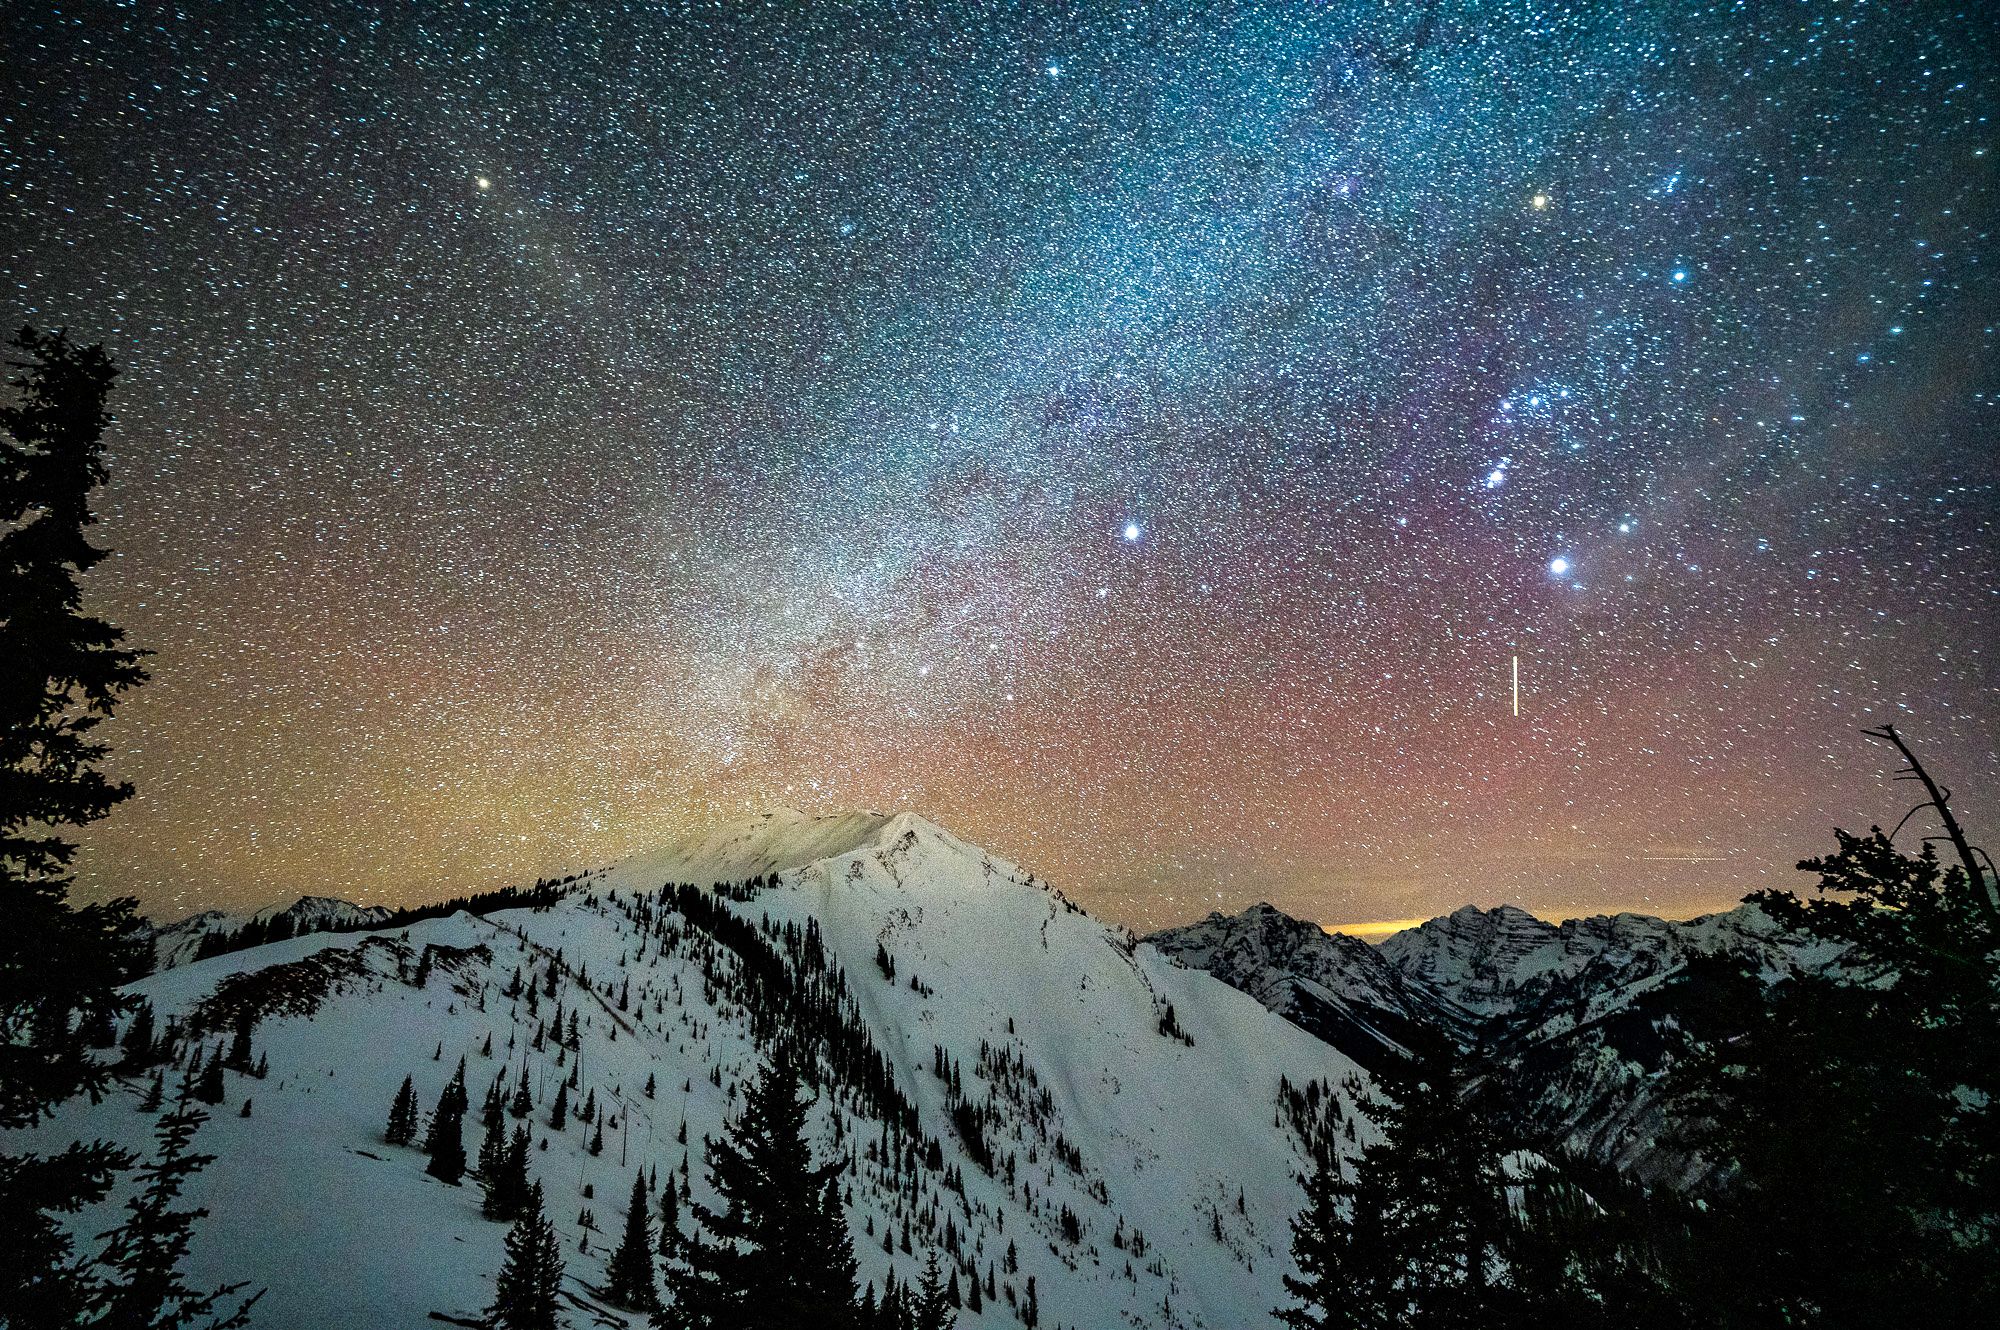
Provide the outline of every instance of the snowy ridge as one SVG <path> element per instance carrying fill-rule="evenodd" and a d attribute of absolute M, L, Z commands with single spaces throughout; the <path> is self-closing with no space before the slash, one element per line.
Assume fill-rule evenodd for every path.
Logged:
<path fill-rule="evenodd" d="M 727 952 L 689 918 L 660 903 L 663 883 L 779 875 L 777 886 L 703 894 L 744 921 L 814 931 L 943 1165 L 891 1166 L 873 1156 L 884 1129 L 850 1095 L 824 1094 L 814 1113 L 821 1153 L 854 1158 L 849 1218 L 865 1282 L 913 1278 L 929 1249 L 956 1235 L 955 1273 L 994 1280 L 996 1296 L 959 1319 L 967 1329 L 1021 1325 L 1032 1276 L 1041 1327 L 1230 1327 L 1260 1323 L 1281 1299 L 1301 1156 L 1280 1103 L 1280 1082 L 1346 1081 L 1356 1064 L 1246 995 L 1098 922 L 1021 871 L 911 814 L 814 817 L 786 811 L 737 823 L 594 875 L 551 908 L 429 920 L 395 932 L 309 935 L 176 968 L 134 986 L 166 1018 L 187 1015 L 233 975 L 270 985 L 314 964 L 340 975 L 312 1015 L 268 1015 L 256 1028 L 269 1079 L 235 1076 L 200 1143 L 219 1157 L 188 1194 L 211 1209 L 190 1260 L 195 1280 L 247 1279 L 268 1288 L 253 1325 L 425 1326 L 430 1313 L 475 1319 L 488 1299 L 504 1227 L 480 1218 L 478 1185 L 447 1187 L 423 1175 L 421 1155 L 382 1144 L 382 1120 L 405 1072 L 427 1110 L 462 1055 L 473 1100 L 467 1150 L 478 1146 L 478 1104 L 491 1081 L 528 1070 L 536 1086 L 534 1165 L 562 1237 L 577 1325 L 643 1324 L 596 1300 L 634 1167 L 689 1171 L 694 1197 L 707 1200 L 701 1142 L 720 1133 L 758 1056 Z M 508 989 L 513 971 L 543 976 L 560 956 L 560 1002 L 579 1017 L 580 1088 L 607 1109 L 604 1154 L 589 1153 L 585 1128 L 550 1128 L 547 1102 L 564 1074 L 557 1041 L 535 1050 L 538 1019 Z M 100 1106 L 76 1103 L 30 1136 L 43 1146 L 90 1135 L 141 1146 L 151 1119 L 133 1111 L 144 1077 Z M 986 1171 L 951 1117 L 958 1097 L 985 1112 Z M 426 987 L 413 987 L 415 961 L 428 947 L 435 961 Z M 77 1232 L 96 1233 L 109 1209 L 78 1217 Z M 344 968 L 310 961 L 333 951 L 351 956 Z"/>
<path fill-rule="evenodd" d="M 303 895 L 288 905 L 276 902 L 247 914 L 208 909 L 169 924 L 157 926 L 153 933 L 156 969 L 169 969 L 193 960 L 208 933 L 234 931 L 251 922 L 267 923 L 281 918 L 291 925 L 294 932 L 300 934 L 334 929 L 363 928 L 386 921 L 391 912 L 380 906 L 362 906 L 336 898 Z"/>
<path fill-rule="evenodd" d="M 778 808 L 691 834 L 654 853 L 623 864 L 596 879 L 601 884 L 635 887 L 647 882 L 684 881 L 699 886 L 751 880 L 772 873 L 787 873 L 863 850 L 885 848 L 906 831 L 921 828 L 929 839 L 944 839 L 967 853 L 979 853 L 917 815 L 854 811 L 815 815 L 792 808 Z"/>

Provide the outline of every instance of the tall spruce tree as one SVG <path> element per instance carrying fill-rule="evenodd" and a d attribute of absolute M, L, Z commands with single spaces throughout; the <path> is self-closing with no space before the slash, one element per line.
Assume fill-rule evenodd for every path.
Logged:
<path fill-rule="evenodd" d="M 608 1266 L 608 1296 L 618 1305 L 638 1310 L 651 1310 L 658 1306 L 648 1212 L 646 1183 L 643 1171 L 634 1178 L 621 1241 Z"/>
<path fill-rule="evenodd" d="M 466 1157 L 463 1139 L 463 1120 L 469 1103 L 461 1069 L 443 1089 L 431 1121 L 425 1144 L 428 1160 L 426 1171 L 432 1176 L 451 1185 L 458 1185 L 465 1171 Z"/>
<path fill-rule="evenodd" d="M 529 1190 L 528 1162 L 531 1146 L 530 1135 L 525 1127 L 517 1125 L 507 1144 L 499 1153 L 494 1168 L 482 1170 L 481 1180 L 484 1191 L 483 1211 L 487 1217 L 508 1222 L 518 1217 L 526 1203 Z"/>
<path fill-rule="evenodd" d="M 723 1202 L 721 1210 L 690 1202 L 697 1232 L 685 1238 L 667 1234 L 673 1252 L 666 1272 L 671 1301 L 658 1323 L 688 1330 L 773 1330 L 805 1324 L 845 1330 L 854 1324 L 856 1300 L 855 1259 L 842 1212 L 836 1166 L 815 1167 L 805 1129 L 810 1100 L 802 1099 L 801 1077 L 782 1042 L 745 1094 L 742 1111 L 710 1151 L 707 1170 L 710 1185 Z"/>
<path fill-rule="evenodd" d="M 156 1015 L 151 1001 L 142 1001 L 137 1008 L 121 1042 L 124 1065 L 135 1068 L 149 1066 L 156 1058 Z"/>
<path fill-rule="evenodd" d="M 1312 1171 L 1303 1177 L 1307 1203 L 1292 1223 L 1292 1254 L 1296 1272 L 1281 1276 L 1292 1302 L 1276 1310 L 1280 1323 L 1295 1330 L 1326 1330 L 1331 1327 L 1376 1325 L 1383 1322 L 1346 1282 L 1346 1256 L 1356 1237 L 1343 1207 L 1352 1194 L 1342 1175 L 1339 1153 L 1330 1139 L 1315 1139 L 1312 1150 Z"/>
<path fill-rule="evenodd" d="M 195 1097 L 202 1102 L 212 1105 L 220 1105 L 224 1098 L 224 1070 L 222 1045 L 218 1044 L 202 1069 L 196 1082 Z"/>
<path fill-rule="evenodd" d="M 127 1202 L 128 1219 L 108 1233 L 97 1264 L 106 1276 L 96 1287 L 88 1313 L 80 1323 L 94 1330 L 174 1330 L 201 1325 L 210 1330 L 232 1330 L 247 1323 L 251 1306 L 263 1295 L 261 1291 L 235 1302 L 245 1284 L 226 1285 L 201 1294 L 186 1285 L 180 1271 L 196 1222 L 208 1213 L 203 1209 L 180 1210 L 174 1207 L 188 1178 L 212 1161 L 212 1156 L 194 1153 L 191 1142 L 205 1116 L 185 1101 L 159 1118 L 156 1128 L 157 1153 L 138 1169 L 139 1192 Z"/>
<path fill-rule="evenodd" d="M 67 868 L 76 848 L 61 832 L 100 819 L 132 792 L 98 767 L 108 750 L 92 733 L 125 692 L 145 680 L 140 652 L 124 647 L 121 630 L 82 611 L 79 578 L 107 556 L 87 539 L 91 493 L 106 480 L 102 438 L 114 369 L 102 347 L 73 344 L 64 334 L 22 329 L 13 342 L 13 401 L 0 409 L 0 1128 L 29 1127 L 78 1092 L 101 1097 L 109 1072 L 89 1051 L 86 1035 L 126 1005 L 117 988 L 150 968 L 150 949 L 132 899 L 77 906 L 69 902 Z M 100 1143 L 76 1144 L 48 1156 L 0 1154 L 0 1301 L 15 1328 L 71 1324 L 89 1284 L 56 1217 L 101 1199 L 132 1155 Z"/>
<path fill-rule="evenodd" d="M 546 1217 L 542 1189 L 538 1182 L 529 1188 L 520 1214 L 505 1237 L 503 1263 L 496 1279 L 495 1299 L 488 1312 L 488 1325 L 495 1330 L 555 1330 L 563 1269 L 557 1233 Z"/>
<path fill-rule="evenodd" d="M 393 1101 L 384 1133 L 385 1143 L 398 1146 L 408 1146 L 414 1141 L 418 1122 L 418 1105 L 411 1076 L 406 1075 Z"/>
<path fill-rule="evenodd" d="M 1477 1095 L 1467 1093 L 1470 1076 L 1462 1055 L 1443 1039 L 1420 1039 L 1412 1060 L 1380 1069 L 1374 1092 L 1358 1105 L 1374 1120 L 1381 1138 L 1363 1148 L 1348 1181 L 1316 1167 L 1306 1207 L 1294 1236 L 1301 1274 L 1286 1283 L 1297 1302 L 1285 1314 L 1289 1325 L 1453 1327 L 1487 1323 L 1508 1308 L 1510 1291 L 1501 1280 L 1503 1249 L 1510 1235 L 1501 1144 Z M 1336 1229 L 1329 1218 L 1345 1209 L 1347 1222 Z"/>
<path fill-rule="evenodd" d="M 952 1330 L 956 1322 L 956 1313 L 947 1295 L 946 1286 L 936 1250 L 932 1249 L 927 1254 L 926 1263 L 916 1295 L 914 1313 L 915 1330 Z"/>

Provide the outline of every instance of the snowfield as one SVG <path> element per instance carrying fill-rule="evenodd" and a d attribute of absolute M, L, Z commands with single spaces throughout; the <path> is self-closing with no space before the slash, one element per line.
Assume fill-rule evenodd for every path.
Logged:
<path fill-rule="evenodd" d="M 705 1200 L 703 1140 L 718 1135 L 758 1057 L 750 1012 L 732 979 L 742 959 L 660 897 L 664 885 L 683 881 L 748 923 L 816 931 L 865 1032 L 917 1114 L 916 1138 L 938 1150 L 886 1148 L 890 1132 L 859 1092 L 830 1086 L 814 1109 L 821 1158 L 850 1160 L 848 1214 L 864 1282 L 912 1281 L 934 1247 L 963 1284 L 991 1279 L 996 1293 L 963 1327 L 1021 1325 L 1032 1291 L 1042 1327 L 1244 1327 L 1265 1324 L 1281 1300 L 1302 1157 L 1279 1086 L 1328 1081 L 1341 1113 L 1355 1063 L 1242 992 L 1098 922 L 1025 873 L 911 814 L 818 817 L 787 811 L 756 816 L 587 878 L 553 907 L 434 919 L 403 930 L 309 935 L 168 970 L 132 986 L 165 1020 L 227 1005 L 232 982 L 311 1006 L 317 974 L 336 976 L 316 1010 L 264 1015 L 253 1038 L 270 1065 L 265 1079 L 235 1074 L 197 1145 L 217 1157 L 186 1198 L 210 1209 L 189 1262 L 197 1285 L 239 1279 L 267 1289 L 252 1322 L 264 1327 L 416 1327 L 478 1317 L 489 1300 L 505 1227 L 482 1218 L 476 1179 L 452 1188 L 426 1176 L 421 1152 L 382 1144 L 385 1115 L 403 1077 L 412 1073 L 426 1114 L 462 1056 L 472 1103 L 465 1148 L 477 1154 L 482 1100 L 497 1075 L 510 1091 L 525 1066 L 535 1090 L 532 1166 L 563 1239 L 573 1325 L 642 1324 L 597 1297 L 635 1168 L 668 1183 L 685 1168 L 694 1199 Z M 55 1122 L 9 1136 L 12 1151 L 99 1136 L 144 1151 L 153 1119 L 135 1109 L 150 1072 L 101 1104 L 70 1103 Z M 989 1173 L 952 1117 L 955 1101 L 979 1109 Z M 577 1044 L 536 1035 L 557 1004 L 577 1021 Z M 550 1099 L 574 1071 L 568 1126 L 549 1126 Z M 530 986 L 555 972 L 556 995 L 508 996 L 516 969 Z M 86 1251 L 120 1197 L 76 1223 Z M 585 1094 L 601 1109 L 603 1153 L 591 1154 Z M 412 982 L 427 949 L 433 963 L 421 989 Z M 205 1046 L 228 1039 L 220 1017 Z"/>

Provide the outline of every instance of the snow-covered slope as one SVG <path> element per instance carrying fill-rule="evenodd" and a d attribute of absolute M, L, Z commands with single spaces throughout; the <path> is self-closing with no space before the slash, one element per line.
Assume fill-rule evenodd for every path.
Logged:
<path fill-rule="evenodd" d="M 489 1298 L 504 1229 L 480 1217 L 478 1186 L 446 1187 L 423 1175 L 421 1155 L 382 1144 L 382 1123 L 402 1075 L 413 1072 L 427 1109 L 462 1055 L 473 1102 L 466 1143 L 476 1149 L 480 1101 L 497 1075 L 510 1087 L 525 1065 L 537 1089 L 534 1165 L 564 1240 L 576 1325 L 620 1323 L 594 1299 L 634 1169 L 688 1170 L 695 1198 L 704 1199 L 703 1141 L 719 1133 L 758 1057 L 745 963 L 710 910 L 757 924 L 795 977 L 818 947 L 844 984 L 852 1025 L 883 1058 L 927 1148 L 883 1152 L 885 1111 L 836 1077 L 814 1111 L 822 1157 L 851 1157 L 849 1218 L 866 1281 L 910 1280 L 935 1246 L 962 1280 L 992 1278 L 998 1298 L 960 1317 L 964 1327 L 1020 1325 L 1032 1282 L 1042 1327 L 1259 1325 L 1281 1298 L 1301 1155 L 1281 1107 L 1280 1082 L 1346 1081 L 1355 1064 L 1245 995 L 1097 922 L 1020 871 L 910 814 L 816 818 L 781 812 L 595 875 L 551 908 L 431 920 L 394 933 L 309 935 L 176 968 L 135 986 L 165 1017 L 225 1019 L 232 1004 L 276 1004 L 255 1030 L 269 1078 L 229 1077 L 227 1102 L 201 1136 L 217 1158 L 189 1194 L 211 1208 L 191 1260 L 197 1280 L 244 1279 L 269 1288 L 255 1325 L 421 1327 L 431 1312 L 472 1319 Z M 30 1135 L 45 1146 L 83 1135 L 143 1144 L 139 1080 L 101 1106 L 78 1103 Z M 579 1089 L 604 1107 L 604 1153 L 590 1154 L 587 1127 L 547 1125 L 555 1085 L 580 1064 Z M 665 882 L 726 883 L 777 872 L 777 885 L 697 893 L 686 913 L 661 900 Z M 557 1003 L 578 1018 L 577 1047 L 535 1038 Z M 528 981 L 557 976 L 555 996 L 507 996 L 517 967 Z M 80 1217 L 78 1232 L 96 1233 L 109 1210 Z M 426 986 L 412 985 L 425 950 L 433 958 Z"/>

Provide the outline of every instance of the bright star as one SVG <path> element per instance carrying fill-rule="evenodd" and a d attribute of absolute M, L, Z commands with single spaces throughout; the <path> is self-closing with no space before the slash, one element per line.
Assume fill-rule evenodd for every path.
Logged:
<path fill-rule="evenodd" d="M 1553 557 L 1548 565 L 1550 574 L 1560 577 L 1570 571 L 1571 565 L 1570 560 L 1562 556 Z"/>
<path fill-rule="evenodd" d="M 482 176 L 476 177 L 476 187 L 481 191 L 487 191 L 491 189 L 492 182 L 489 177 Z"/>
<path fill-rule="evenodd" d="M 1682 284 L 1689 280 L 1689 272 L 1684 268 L 1676 268 L 1671 275 L 1671 281 L 1676 284 Z"/>
<path fill-rule="evenodd" d="M 1139 524 L 1135 521 L 1126 523 L 1122 533 L 1124 539 L 1128 542 L 1136 542 L 1140 540 L 1143 533 Z"/>

